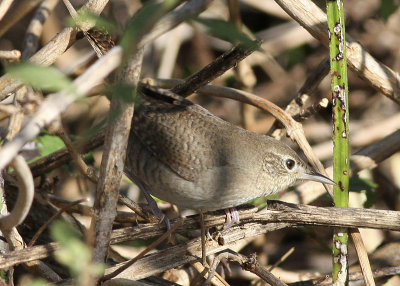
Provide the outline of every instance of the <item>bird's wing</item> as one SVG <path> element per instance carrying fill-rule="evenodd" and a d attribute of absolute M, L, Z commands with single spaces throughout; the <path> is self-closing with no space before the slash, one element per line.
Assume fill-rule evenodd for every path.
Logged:
<path fill-rule="evenodd" d="M 223 140 L 222 129 L 228 124 L 199 106 L 181 97 L 174 94 L 150 94 L 146 92 L 147 95 L 142 98 L 141 104 L 136 108 L 131 130 L 131 136 L 134 136 L 133 140 L 139 140 L 144 147 L 155 157 L 184 179 L 194 182 L 204 170 L 218 166 L 222 166 L 226 164 L 226 157 L 217 146 L 220 146 L 219 141 Z"/>

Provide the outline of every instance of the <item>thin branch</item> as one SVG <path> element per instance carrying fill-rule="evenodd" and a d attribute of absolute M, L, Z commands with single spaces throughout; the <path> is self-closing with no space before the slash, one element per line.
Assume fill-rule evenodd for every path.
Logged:
<path fill-rule="evenodd" d="M 365 285 L 370 286 L 375 286 L 374 276 L 372 272 L 371 265 L 369 261 L 368 254 L 363 241 L 360 231 L 357 229 L 350 229 L 349 231 L 355 247 L 359 261 L 360 267 L 364 278 L 365 284 Z"/>
<path fill-rule="evenodd" d="M 333 284 L 332 277 L 329 275 L 325 275 L 327 276 L 311 279 L 313 280 L 301 281 L 297 282 L 288 284 L 290 286 L 313 286 L 317 285 L 322 286 L 332 285 Z M 376 268 L 373 272 L 373 277 L 376 278 L 386 277 L 390 276 L 399 275 L 400 273 L 400 266 L 394 266 L 392 267 L 384 267 L 377 269 Z M 361 271 L 356 271 L 358 272 L 353 272 L 349 273 L 349 281 L 359 281 L 363 279 L 363 275 Z"/>
<path fill-rule="evenodd" d="M 13 114 L 19 111 L 20 107 L 17 107 L 13 105 L 10 105 L 0 104 L 0 112 L 7 114 L 8 116 Z"/>
<path fill-rule="evenodd" d="M 94 241 L 93 261 L 99 263 L 104 261 L 107 254 L 112 227 L 116 214 L 116 209 L 119 192 L 119 185 L 122 177 L 126 155 L 126 151 L 133 113 L 134 106 L 133 102 L 129 103 L 123 102 L 120 96 L 113 94 L 111 101 L 110 114 L 117 114 L 117 118 L 110 117 L 109 124 L 105 139 L 103 155 L 100 170 L 99 179 L 96 190 L 96 196 L 94 206 L 94 214 L 91 223 L 95 234 Z M 141 49 L 130 59 L 122 72 L 121 78 L 127 82 L 131 83 L 135 90 L 139 81 L 143 56 L 143 49 Z"/>
<path fill-rule="evenodd" d="M 313 104 L 307 108 L 303 110 L 300 111 L 300 113 L 296 114 L 293 116 L 292 116 L 294 120 L 299 121 L 304 121 L 309 118 L 315 114 L 319 113 L 322 110 L 327 108 L 329 103 L 329 100 L 326 98 L 322 98 L 320 101 L 315 104 Z"/>
<path fill-rule="evenodd" d="M 61 123 L 59 127 L 56 132 L 64 142 L 72 157 L 82 174 L 87 178 L 94 183 L 97 183 L 98 179 L 95 172 L 93 168 L 89 167 L 84 161 L 81 156 L 74 147 L 71 140 L 69 139 L 68 135 L 66 135 L 63 127 Z"/>
<path fill-rule="evenodd" d="M 243 239 L 256 236 L 271 231 L 281 229 L 285 227 L 307 225 L 330 227 L 334 226 L 356 228 L 375 228 L 400 231 L 400 226 L 398 222 L 400 218 L 400 213 L 395 211 L 349 208 L 319 207 L 304 205 L 297 205 L 276 201 L 268 201 L 268 209 L 258 213 L 256 208 L 240 207 L 238 209 L 243 225 L 231 227 L 218 235 L 211 241 L 207 241 L 207 256 L 229 248 L 231 244 Z M 187 243 L 166 249 L 142 258 L 125 272 L 123 276 L 132 279 L 140 279 L 192 261 L 201 261 L 201 240 L 197 238 Z M 58 244 L 52 243 L 43 246 L 37 246 L 0 255 L 0 269 L 29 261 L 46 258 L 59 249 Z M 139 239 L 148 239 L 162 235 L 166 230 L 164 224 L 154 223 L 114 230 L 111 237 L 111 244 L 118 243 Z M 183 225 L 177 228 L 176 233 L 183 233 L 198 228 L 200 224 L 199 215 L 185 218 Z M 207 227 L 221 226 L 225 221 L 225 213 L 221 211 L 206 217 L 205 223 Z M 117 267 L 111 267 L 106 273 L 112 272 Z"/>
<path fill-rule="evenodd" d="M 239 263 L 242 268 L 251 272 L 255 274 L 268 283 L 273 286 L 288 286 L 276 277 L 269 271 L 258 263 L 255 255 L 251 255 L 247 257 L 243 255 L 229 251 L 230 252 L 224 252 L 215 257 L 212 264 L 209 275 L 205 283 L 207 285 L 211 280 L 221 259 L 228 259 Z"/>
<path fill-rule="evenodd" d="M 33 176 L 37 177 L 49 172 L 67 163 L 73 159 L 71 154 L 67 148 L 63 148 L 40 159 L 30 164 Z M 72 145 L 83 154 L 95 149 L 103 145 L 105 133 L 106 132 L 102 131 L 98 133 L 85 140 L 75 142 L 74 141 Z"/>
<path fill-rule="evenodd" d="M 205 267 L 201 262 L 196 261 L 189 264 L 199 273 L 191 282 L 192 285 L 198 285 L 201 281 L 201 277 L 207 278 L 209 274 L 209 267 Z M 211 283 L 215 286 L 229 286 L 229 284 L 222 278 L 220 274 L 216 273 L 215 273 L 214 277 L 211 278 Z"/>
<path fill-rule="evenodd" d="M 139 205 L 139 204 L 134 201 L 123 195 L 119 194 L 119 199 L 118 197 L 119 202 L 130 208 L 133 211 L 139 216 L 148 221 L 149 222 L 155 223 L 159 221 L 159 219 L 155 217 L 151 214 L 144 211 Z"/>
<path fill-rule="evenodd" d="M 7 12 L 10 7 L 12 4 L 14 0 L 3 0 L 0 4 L 0 20 L 2 20 L 2 19 Z"/>
<path fill-rule="evenodd" d="M 45 0 L 40 4 L 35 13 L 27 29 L 23 43 L 22 60 L 25 60 L 31 57 L 37 50 L 39 42 L 40 35 L 42 34 L 43 26 L 45 22 L 57 4 L 59 0 Z"/>
<path fill-rule="evenodd" d="M 11 4 L 9 0 L 5 0 L 7 1 L 1 1 L 4 3 L 1 3 L 2 7 L 0 9 L 2 9 L 3 16 L 0 17 L 1 21 L 0 30 L 0 37 L 6 33 L 9 29 L 17 23 L 27 14 L 41 2 L 43 0 L 27 0 L 17 1 L 16 5 L 13 8 L 9 13 L 5 14 L 8 9 L 8 4 Z"/>
<path fill-rule="evenodd" d="M 296 120 L 297 120 L 296 116 L 300 115 L 304 106 L 310 97 L 310 95 L 316 90 L 320 83 L 325 77 L 329 72 L 330 65 L 329 60 L 329 56 L 328 58 L 323 59 L 314 71 L 306 80 L 303 85 L 299 90 L 296 97 L 292 99 L 285 109 L 286 112 L 290 115 Z M 277 139 L 281 139 L 285 132 L 285 129 L 277 129 L 272 132 L 272 136 Z M 275 121 L 275 127 L 277 124 Z"/>
<path fill-rule="evenodd" d="M 28 213 L 32 204 L 34 193 L 33 179 L 28 166 L 22 156 L 18 155 L 14 159 L 12 164 L 18 179 L 19 187 L 18 197 L 15 203 L 14 208 L 10 214 L 1 218 L 0 219 L 1 230 L 8 243 L 10 250 L 21 250 L 25 248 L 25 243 L 23 239 L 16 229 L 15 227 L 23 221 Z M 28 261 L 23 264 L 32 272 L 37 273 L 50 281 L 55 282 L 62 280 L 54 271 L 41 261 Z"/>
<path fill-rule="evenodd" d="M 42 259 L 49 257 L 56 251 L 61 249 L 61 246 L 57 243 L 53 242 L 45 245 L 34 246 L 29 248 L 24 248 L 7 253 L 3 254 L 0 258 L 0 269 L 2 269 L 13 266 L 18 264 L 25 263 Z"/>
<path fill-rule="evenodd" d="M 183 38 L 183 32 L 186 26 L 182 25 L 171 31 L 168 38 L 165 46 L 162 52 L 160 62 L 157 73 L 157 77 L 164 78 L 171 78 L 173 74 L 174 68 L 177 62 L 177 59 L 179 54 L 180 48 L 184 39 Z"/>
<path fill-rule="evenodd" d="M 249 55 L 253 52 L 259 47 L 260 43 L 257 43 L 253 49 L 245 49 L 237 46 L 226 52 L 220 56 L 211 63 L 199 71 L 188 78 L 183 82 L 178 84 L 170 90 L 175 93 L 185 97 L 197 91 L 198 89 L 207 84 L 224 73 L 225 72 L 236 65 L 243 59 Z"/>
<path fill-rule="evenodd" d="M 272 265 L 267 269 L 270 271 L 271 271 L 275 268 L 279 266 L 282 262 L 286 261 L 287 258 L 294 252 L 295 248 L 296 247 L 291 247 L 286 253 L 279 258 L 279 260 L 278 260 Z"/>
<path fill-rule="evenodd" d="M 70 203 L 72 202 L 57 197 L 50 194 L 46 193 L 42 195 L 47 199 L 48 199 L 50 203 L 54 205 L 58 208 L 66 208 L 68 212 L 73 213 L 77 213 L 86 216 L 93 216 L 93 208 L 90 206 L 81 204 L 75 205 Z M 123 223 L 130 223 L 147 222 L 145 221 L 140 221 L 140 218 L 136 214 L 131 212 L 117 211 L 117 215 L 114 222 Z"/>
<path fill-rule="evenodd" d="M 156 253 L 146 256 L 124 272 L 119 275 L 118 278 L 138 279 L 161 272 L 174 267 L 195 261 L 200 261 L 201 254 L 200 239 L 195 239 L 186 243 L 172 247 L 166 250 L 162 250 Z M 284 224 L 269 224 L 265 225 L 249 223 L 241 226 L 235 226 L 225 231 L 218 237 L 215 240 L 207 241 L 207 254 L 209 255 L 228 249 L 234 241 L 250 237 L 276 229 L 282 228 Z M 107 272 L 112 271 L 113 267 L 105 271 Z"/>
<path fill-rule="evenodd" d="M 34 191 L 34 184 L 31 172 L 23 157 L 19 155 L 14 158 L 14 159 L 12 164 L 18 179 L 17 183 L 19 186 L 18 196 L 13 210 L 9 215 L 1 218 L 0 221 L 4 219 L 6 224 L 10 225 L 1 229 L 6 239 L 11 250 L 21 249 L 25 247 L 25 242 L 15 227 L 10 226 L 22 223 L 29 211 L 33 201 Z M 28 91 L 26 87 L 18 89 L 14 98 L 14 102 L 18 108 L 16 113 L 12 114 L 9 124 L 6 139 L 9 140 L 13 139 L 20 130 L 22 125 L 24 115 L 21 109 L 17 103 L 17 101 L 24 97 Z M 55 282 L 60 281 L 61 279 L 56 272 L 55 272 L 44 263 L 40 261 L 34 261 L 23 264 L 32 272 L 36 273 L 50 281 Z"/>
<path fill-rule="evenodd" d="M 0 59 L 2 59 L 10 61 L 15 61 L 19 60 L 21 56 L 21 52 L 18 50 L 13 50 L 9 51 L 0 51 Z"/>
<path fill-rule="evenodd" d="M 148 252 L 152 250 L 171 235 L 178 227 L 182 225 L 183 221 L 184 220 L 180 219 L 177 222 L 172 225 L 170 229 L 161 236 L 155 241 L 153 242 L 141 252 L 134 258 L 127 262 L 122 266 L 111 273 L 108 274 L 101 278 L 100 281 L 106 281 L 116 276 L 121 273 L 140 259 L 144 257 Z"/>
<path fill-rule="evenodd" d="M 27 247 L 30 247 L 34 245 L 39 237 L 50 224 L 64 212 L 66 211 L 72 207 L 81 203 L 84 202 L 88 201 L 86 198 L 85 199 L 81 199 L 70 203 L 65 206 L 62 208 L 49 219 L 46 223 L 42 225 L 32 238 L 28 244 Z"/>

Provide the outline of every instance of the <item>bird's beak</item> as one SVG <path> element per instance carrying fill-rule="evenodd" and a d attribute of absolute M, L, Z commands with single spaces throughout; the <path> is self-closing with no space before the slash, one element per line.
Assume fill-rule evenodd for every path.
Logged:
<path fill-rule="evenodd" d="M 336 185 L 336 183 L 327 177 L 313 171 L 305 173 L 302 173 L 299 175 L 300 179 L 307 180 L 309 180 L 319 182 L 325 184 Z"/>

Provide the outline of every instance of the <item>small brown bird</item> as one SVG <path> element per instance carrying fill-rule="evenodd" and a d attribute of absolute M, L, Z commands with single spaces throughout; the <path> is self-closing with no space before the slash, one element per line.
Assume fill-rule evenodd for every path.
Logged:
<path fill-rule="evenodd" d="M 311 180 L 323 183 L 334 184 L 331 180 L 315 172 L 287 145 L 271 137 L 251 132 L 233 125 L 215 116 L 202 107 L 166 90 L 149 87 L 143 87 L 141 91 L 142 97 L 135 111 L 130 135 L 125 168 L 127 176 L 152 195 L 181 207 L 204 211 L 210 211 L 234 207 L 256 198 L 273 194 L 283 190 L 303 180 Z"/>

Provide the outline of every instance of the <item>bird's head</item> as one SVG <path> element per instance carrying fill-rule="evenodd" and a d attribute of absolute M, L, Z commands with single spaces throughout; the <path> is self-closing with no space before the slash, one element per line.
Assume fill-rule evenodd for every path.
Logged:
<path fill-rule="evenodd" d="M 284 145 L 281 141 L 277 148 L 273 148 L 272 152 L 267 152 L 263 158 L 262 169 L 259 179 L 258 186 L 262 183 L 265 189 L 265 184 L 271 184 L 266 188 L 272 189 L 272 193 L 278 192 L 298 183 L 307 180 L 319 182 L 326 184 L 336 185 L 331 179 L 330 179 L 316 172 L 303 161 L 298 154 L 285 144 Z"/>

